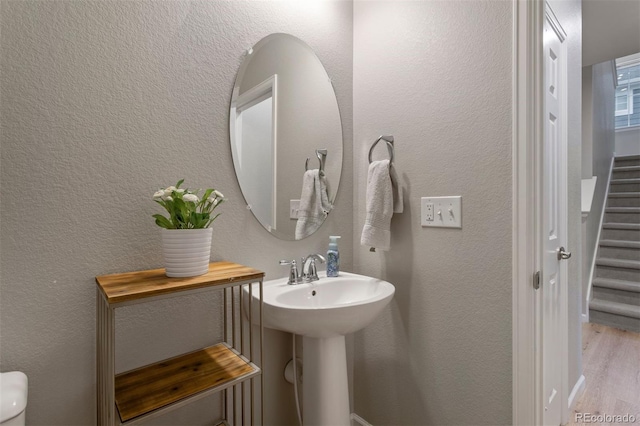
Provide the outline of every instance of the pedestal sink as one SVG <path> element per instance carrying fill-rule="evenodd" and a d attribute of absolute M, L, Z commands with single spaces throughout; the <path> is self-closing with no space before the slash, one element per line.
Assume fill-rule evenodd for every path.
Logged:
<path fill-rule="evenodd" d="M 345 341 L 345 335 L 360 330 L 372 322 L 393 297 L 395 290 L 393 285 L 385 281 L 357 274 L 341 272 L 339 277 L 327 277 L 321 273 L 318 281 L 288 286 L 286 278 L 264 282 L 263 313 L 265 327 L 303 335 L 304 366 L 303 395 L 304 425 L 315 425 L 350 426 L 350 420 Z M 259 301 L 259 290 L 256 284 L 252 292 L 255 301 Z M 258 318 L 257 304 L 254 303 L 254 318 Z M 249 295 L 248 287 L 244 287 L 245 297 Z"/>

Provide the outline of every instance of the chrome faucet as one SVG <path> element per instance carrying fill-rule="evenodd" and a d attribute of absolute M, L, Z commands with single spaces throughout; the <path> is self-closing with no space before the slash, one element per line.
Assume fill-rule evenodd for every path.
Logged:
<path fill-rule="evenodd" d="M 311 282 L 319 280 L 317 273 L 316 260 L 318 260 L 323 263 L 325 262 L 325 258 L 319 254 L 311 254 L 302 259 L 302 265 L 301 267 L 302 271 L 302 275 L 304 282 Z"/>
<path fill-rule="evenodd" d="M 298 271 L 296 260 L 280 260 L 279 264 L 290 266 L 289 278 L 287 284 L 292 285 L 300 284 L 304 282 L 308 283 L 319 280 L 317 273 L 316 260 L 318 260 L 323 263 L 325 262 L 325 258 L 319 254 L 311 254 L 302 258 L 301 267 L 301 272 Z"/>
<path fill-rule="evenodd" d="M 297 266 L 296 259 L 292 260 L 280 260 L 279 265 L 290 265 L 290 270 L 289 279 L 287 284 L 292 285 L 299 284 L 303 282 L 301 277 L 298 271 Z"/>

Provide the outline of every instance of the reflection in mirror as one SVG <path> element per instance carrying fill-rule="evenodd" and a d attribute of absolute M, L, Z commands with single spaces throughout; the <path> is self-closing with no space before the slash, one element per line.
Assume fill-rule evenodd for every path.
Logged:
<path fill-rule="evenodd" d="M 339 184 L 342 165 L 342 129 L 336 97 L 330 80 L 324 68 L 310 47 L 295 37 L 284 34 L 273 34 L 264 38 L 248 51 L 237 75 L 230 106 L 230 141 L 236 175 L 244 197 L 255 217 L 268 231 L 279 238 L 290 240 L 305 238 L 317 230 L 331 211 Z"/>

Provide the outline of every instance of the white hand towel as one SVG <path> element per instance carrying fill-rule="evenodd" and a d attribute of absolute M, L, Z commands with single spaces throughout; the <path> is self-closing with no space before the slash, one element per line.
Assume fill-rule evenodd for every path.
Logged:
<path fill-rule="evenodd" d="M 366 196 L 366 217 L 361 238 L 361 245 L 367 246 L 386 251 L 390 250 L 390 224 L 391 218 L 394 212 L 394 198 L 397 198 L 398 204 L 396 207 L 401 213 L 402 209 L 402 196 L 400 188 L 396 192 L 400 195 L 394 196 L 394 187 L 391 176 L 395 176 L 395 183 L 397 187 L 397 177 L 394 170 L 390 170 L 389 160 L 383 160 L 381 161 L 374 161 L 369 165 Z"/>
<path fill-rule="evenodd" d="M 318 168 L 306 171 L 303 177 L 303 182 L 295 233 L 295 239 L 299 240 L 311 235 L 321 226 L 333 206 L 329 203 L 326 178 L 320 175 Z"/>
<path fill-rule="evenodd" d="M 389 168 L 393 194 L 393 213 L 403 213 L 403 196 L 402 189 L 399 184 L 398 177 L 392 162 Z"/>

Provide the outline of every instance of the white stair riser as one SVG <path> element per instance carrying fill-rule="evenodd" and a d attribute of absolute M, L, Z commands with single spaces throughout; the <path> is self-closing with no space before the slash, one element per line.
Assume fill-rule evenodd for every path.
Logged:
<path fill-rule="evenodd" d="M 640 249 L 620 247 L 604 246 L 600 245 L 598 252 L 598 256 L 604 258 L 624 259 L 629 260 L 633 260 L 640 261 Z"/>

